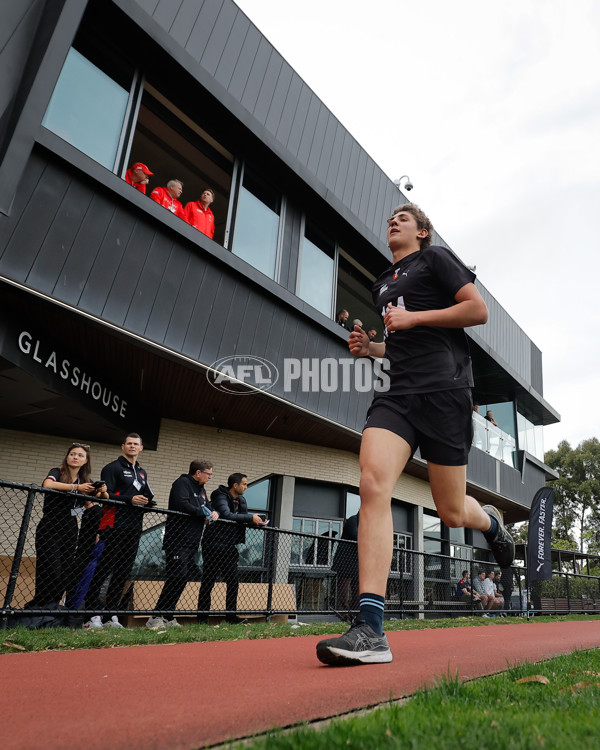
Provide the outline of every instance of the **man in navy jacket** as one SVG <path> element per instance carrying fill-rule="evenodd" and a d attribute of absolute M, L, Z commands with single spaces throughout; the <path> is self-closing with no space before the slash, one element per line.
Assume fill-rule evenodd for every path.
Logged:
<path fill-rule="evenodd" d="M 207 622 L 211 601 L 211 593 L 219 572 L 223 573 L 224 579 L 227 584 L 226 603 L 226 621 L 235 624 L 245 622 L 236 615 L 238 587 L 239 583 L 238 568 L 239 553 L 236 545 L 245 542 L 245 527 L 251 524 L 258 526 L 265 525 L 263 519 L 257 514 L 248 513 L 246 500 L 243 494 L 247 487 L 247 476 L 241 473 L 234 473 L 228 477 L 228 486 L 221 485 L 211 495 L 211 503 L 214 510 L 218 513 L 220 518 L 236 523 L 217 522 L 207 527 L 202 540 L 203 566 L 202 584 L 199 595 L 198 610 L 202 613 L 198 617 L 198 622 Z"/>
<path fill-rule="evenodd" d="M 210 508 L 205 489 L 205 482 L 212 477 L 213 465 L 209 460 L 195 460 L 190 463 L 189 472 L 180 476 L 171 486 L 168 508 L 188 515 L 167 515 L 163 546 L 166 556 L 166 572 L 165 583 L 156 605 L 157 610 L 171 614 L 175 611 L 179 599 L 193 571 L 195 554 L 197 553 L 205 524 L 218 518 L 218 514 Z M 165 625 L 178 625 L 174 619 L 166 621 L 159 616 L 150 618 L 146 624 L 151 629 Z"/>

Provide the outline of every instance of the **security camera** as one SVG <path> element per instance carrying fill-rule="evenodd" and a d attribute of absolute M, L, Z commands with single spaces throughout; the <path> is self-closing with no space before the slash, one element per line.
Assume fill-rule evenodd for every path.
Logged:
<path fill-rule="evenodd" d="M 403 176 L 398 179 L 394 180 L 394 185 L 400 189 L 401 188 L 401 184 L 403 179 L 406 179 L 405 188 L 408 191 L 412 190 L 414 186 L 410 179 L 407 175 L 401 175 Z"/>

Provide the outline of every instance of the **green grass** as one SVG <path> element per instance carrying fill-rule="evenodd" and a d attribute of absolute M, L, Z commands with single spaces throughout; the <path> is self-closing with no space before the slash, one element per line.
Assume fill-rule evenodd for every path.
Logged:
<path fill-rule="evenodd" d="M 334 720 L 317 729 L 306 727 L 287 732 L 274 732 L 262 738 L 228 747 L 261 750 L 301 750 L 351 748 L 379 750 L 383 748 L 409 748 L 417 750 L 529 750 L 536 748 L 547 750 L 593 750 L 600 747 L 600 649 L 563 656 L 540 664 L 526 664 L 498 675 L 462 684 L 453 676 L 440 679 L 437 687 L 420 692 L 402 704 L 390 704 L 363 715 Z M 550 683 L 529 682 L 521 684 L 516 681 L 530 675 L 544 675 Z"/>
<path fill-rule="evenodd" d="M 258 639 L 336 634 L 346 631 L 347 625 L 339 623 L 312 623 L 293 628 L 289 624 L 273 623 L 256 623 L 245 626 L 222 624 L 218 626 L 196 625 L 185 625 L 180 628 L 152 631 L 144 627 L 121 629 L 108 628 L 100 630 L 75 630 L 63 628 L 33 631 L 22 628 L 12 628 L 0 632 L 0 654 L 50 650 L 64 650 L 126 646 L 232 640 Z M 386 621 L 385 626 L 386 631 L 473 626 L 494 627 L 500 624 L 522 624 L 527 622 L 525 618 L 495 618 L 463 617 L 451 619 L 423 620 L 418 619 Z M 570 620 L 590 620 L 590 615 L 553 616 L 535 617 L 534 622 L 546 622 Z"/>

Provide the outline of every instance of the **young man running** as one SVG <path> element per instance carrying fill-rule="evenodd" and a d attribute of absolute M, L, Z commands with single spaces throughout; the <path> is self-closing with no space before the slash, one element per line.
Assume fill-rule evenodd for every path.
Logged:
<path fill-rule="evenodd" d="M 366 419 L 360 451 L 361 483 L 361 520 L 358 539 L 360 594 L 360 612 L 346 635 L 321 641 L 317 646 L 317 657 L 326 664 L 337 665 L 391 662 L 392 654 L 382 629 L 386 586 L 392 557 L 393 537 L 391 498 L 398 478 L 418 446 L 428 465 L 430 488 L 440 518 L 448 527 L 464 527 L 482 530 L 500 567 L 510 566 L 514 557 L 514 542 L 502 525 L 501 516 L 493 506 L 482 506 L 466 493 L 466 465 L 472 438 L 472 395 L 473 379 L 468 344 L 463 328 L 486 323 L 489 311 L 474 283 L 475 275 L 447 248 L 430 246 L 433 228 L 427 216 L 416 205 L 408 203 L 395 209 L 388 223 L 387 237 L 394 264 L 376 280 L 372 290 L 374 303 L 381 313 L 385 327 L 383 344 L 370 341 L 366 332 L 356 326 L 349 338 L 349 349 L 354 356 L 388 357 L 390 385 L 387 393 L 376 393 Z"/>

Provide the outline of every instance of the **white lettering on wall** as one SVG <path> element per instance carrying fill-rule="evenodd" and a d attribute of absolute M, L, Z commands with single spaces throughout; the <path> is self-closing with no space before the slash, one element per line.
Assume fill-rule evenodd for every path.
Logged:
<path fill-rule="evenodd" d="M 42 341 L 34 338 L 29 331 L 21 331 L 18 336 L 18 347 L 21 352 L 53 372 L 72 386 L 94 400 L 101 402 L 104 407 L 109 408 L 114 413 L 125 419 L 126 415 L 127 401 L 123 400 L 120 396 L 96 380 L 92 380 L 92 376 L 79 367 L 72 365 L 68 359 L 64 358 L 60 359 L 55 350 L 46 352 Z"/>

